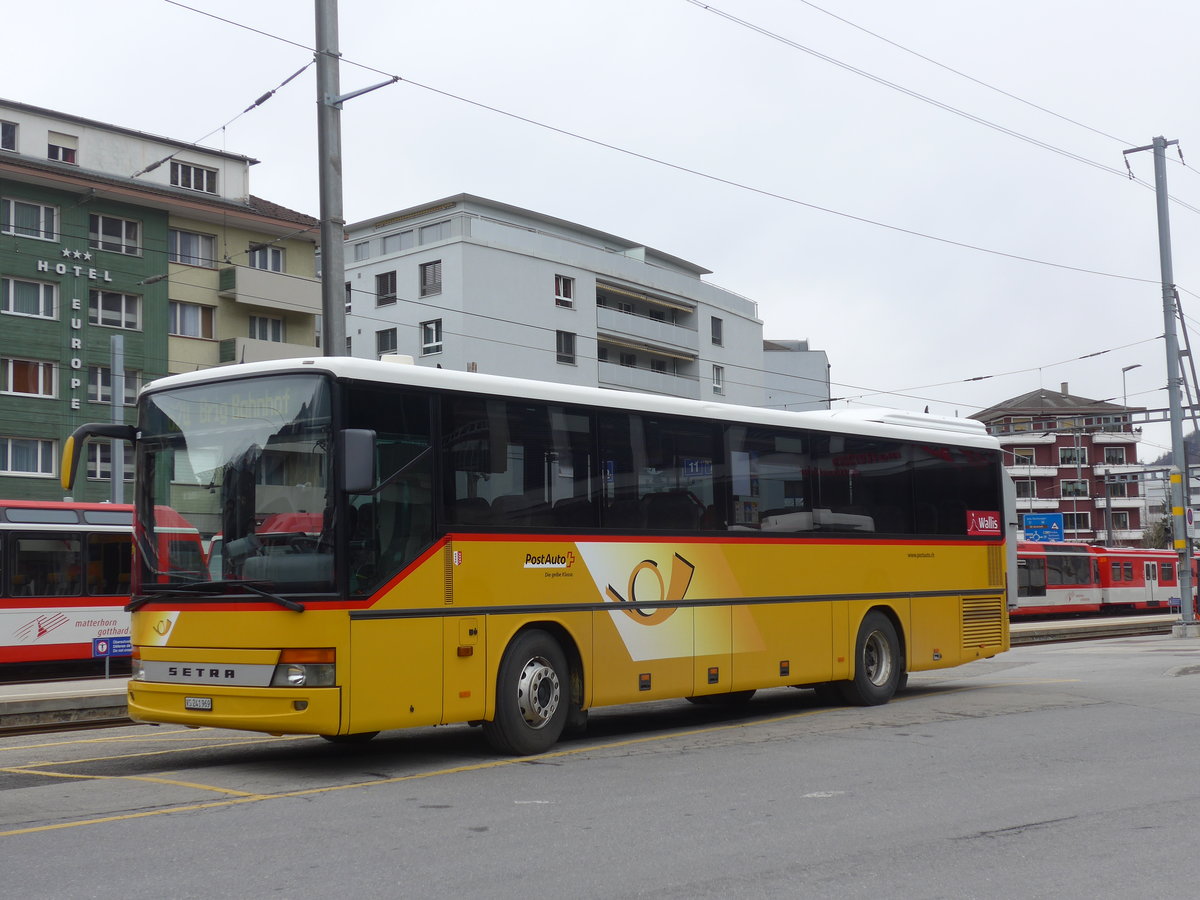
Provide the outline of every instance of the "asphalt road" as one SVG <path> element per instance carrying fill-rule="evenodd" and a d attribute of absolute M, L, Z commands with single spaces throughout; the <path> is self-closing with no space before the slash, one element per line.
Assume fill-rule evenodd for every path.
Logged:
<path fill-rule="evenodd" d="M 476 729 L 456 727 L 387 733 L 363 747 L 334 746 L 318 739 L 143 726 L 0 739 L 0 893 L 6 896 L 53 897 L 653 897 L 1192 898 L 1199 894 L 1200 807 L 1195 773 L 1200 720 L 1200 640 L 1152 636 L 1019 648 L 993 660 L 911 678 L 910 690 L 884 708 L 821 708 L 809 691 L 762 692 L 739 714 L 713 712 L 678 701 L 594 711 L 588 735 L 539 758 L 508 759 L 489 755 Z"/>

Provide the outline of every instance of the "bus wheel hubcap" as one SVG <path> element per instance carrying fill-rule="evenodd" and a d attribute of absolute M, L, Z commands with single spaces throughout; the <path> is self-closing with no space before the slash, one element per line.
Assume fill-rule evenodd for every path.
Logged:
<path fill-rule="evenodd" d="M 525 665 L 518 680 L 518 705 L 524 721 L 533 728 L 541 728 L 552 718 L 559 705 L 561 688 L 558 676 L 548 660 L 538 657 L 529 660 Z"/>
<path fill-rule="evenodd" d="M 871 633 L 867 638 L 864 648 L 864 660 L 866 673 L 869 681 L 876 686 L 881 686 L 887 683 L 892 676 L 893 661 L 889 645 L 882 633 L 876 631 Z"/>

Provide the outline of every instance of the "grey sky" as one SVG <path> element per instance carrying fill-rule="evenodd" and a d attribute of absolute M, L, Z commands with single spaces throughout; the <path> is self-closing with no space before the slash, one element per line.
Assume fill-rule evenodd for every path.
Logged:
<path fill-rule="evenodd" d="M 887 87 L 684 0 L 340 2 L 343 92 L 383 80 L 356 62 L 411 80 L 347 102 L 343 117 L 346 215 L 352 221 L 466 190 L 641 241 L 714 270 L 709 280 L 757 301 L 767 338 L 805 338 L 830 354 L 835 398 L 960 416 L 1041 386 L 1119 402 L 1125 365 L 1130 404 L 1167 405 L 1154 193 L 1135 182 L 1044 149 Z M 814 0 L 816 6 L 982 81 L 1112 136 L 1072 125 L 921 60 L 798 0 L 718 0 L 712 6 L 805 47 L 981 119 L 1122 172 L 1124 148 L 1177 137 L 1191 167 L 1168 166 L 1171 194 L 1200 210 L 1200 139 L 1196 111 L 1200 5 L 1183 0 L 1140 6 L 1106 0 L 1013 0 L 1001 4 L 946 0 Z M 218 128 L 311 59 L 309 51 L 160 0 L 129 0 L 103 11 L 79 0 L 7 9 L 2 96 L 173 138 L 195 140 Z M 202 143 L 262 160 L 251 174 L 254 194 L 316 216 L 315 80 L 311 68 L 268 101 Z M 305 46 L 314 43 L 311 0 L 196 0 L 191 6 Z M 1200 212 L 1172 204 L 1175 269 L 1185 311 L 1200 319 L 1200 275 L 1195 264 Z M 1146 282 L 1083 274 L 956 247 L 812 209 L 805 204 L 1018 256 L 1137 278 Z M 778 196 L 767 196 L 607 149 L 482 109 L 449 94 Z M 1142 458 L 1157 456 L 1166 428 L 1154 427 L 1141 447 Z M 1135 174 L 1152 183 L 1151 155 L 1132 157 Z"/>

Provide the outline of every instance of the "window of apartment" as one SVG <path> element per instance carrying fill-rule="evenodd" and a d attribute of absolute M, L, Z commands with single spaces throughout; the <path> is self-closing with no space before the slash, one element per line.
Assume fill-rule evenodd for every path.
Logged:
<path fill-rule="evenodd" d="M 112 444 L 108 441 L 93 441 L 88 443 L 87 476 L 88 480 L 112 480 Z M 123 478 L 124 482 L 132 482 L 134 477 L 134 448 L 129 442 L 123 442 L 123 453 L 124 457 Z"/>
<path fill-rule="evenodd" d="M 620 300 L 616 302 L 616 307 L 619 312 L 632 315 L 634 312 L 634 307 L 632 302 Z"/>
<path fill-rule="evenodd" d="M 1124 465 L 1126 462 L 1126 448 L 1122 446 L 1106 446 L 1104 449 L 1104 463 L 1108 465 Z"/>
<path fill-rule="evenodd" d="M 443 352 L 443 341 L 442 320 L 438 319 L 424 322 L 420 324 L 422 347 L 422 355 L 426 355 Z"/>
<path fill-rule="evenodd" d="M 1090 513 L 1084 512 L 1082 513 L 1063 513 L 1064 519 L 1064 531 L 1072 532 L 1087 531 L 1091 531 L 1090 522 Z"/>
<path fill-rule="evenodd" d="M 567 308 L 573 308 L 574 283 L 575 279 L 570 277 L 556 274 L 554 277 L 555 287 L 555 300 L 556 306 Z"/>
<path fill-rule="evenodd" d="M 356 261 L 362 261 L 369 258 L 370 245 L 368 240 L 363 242 L 357 243 L 353 246 L 354 260 Z"/>
<path fill-rule="evenodd" d="M 711 334 L 712 344 L 719 346 L 723 345 L 723 320 L 718 317 L 711 317 Z"/>
<path fill-rule="evenodd" d="M 50 131 L 48 135 L 48 143 L 47 158 L 53 160 L 71 164 L 77 164 L 78 137 Z"/>
<path fill-rule="evenodd" d="M 56 448 L 53 440 L 5 437 L 0 439 L 0 473 L 12 475 L 27 475 L 51 477 L 55 475 Z"/>
<path fill-rule="evenodd" d="M 132 255 L 141 255 L 140 234 L 140 222 L 133 220 L 129 220 L 113 216 L 92 213 L 89 218 L 89 246 L 96 249 Z"/>
<path fill-rule="evenodd" d="M 345 355 L 349 357 L 353 355 L 352 352 L 352 338 L 347 335 L 345 342 Z"/>
<path fill-rule="evenodd" d="M 385 236 L 382 240 L 382 252 L 385 254 L 395 253 L 411 249 L 416 245 L 415 234 L 413 230 L 410 230 Z"/>
<path fill-rule="evenodd" d="M 608 362 L 608 348 L 605 346 L 597 346 L 597 359 L 601 362 Z"/>
<path fill-rule="evenodd" d="M 216 245 L 216 236 L 175 229 L 170 229 L 168 233 L 168 260 L 175 263 L 212 268 L 215 267 Z"/>
<path fill-rule="evenodd" d="M 667 370 L 667 364 L 665 360 L 657 358 L 652 358 L 650 361 L 650 367 L 651 371 L 662 374 L 666 374 Z"/>
<path fill-rule="evenodd" d="M 1035 466 L 1035 448 L 1014 448 L 1012 451 L 1012 466 Z"/>
<path fill-rule="evenodd" d="M 88 399 L 92 402 L 107 403 L 112 404 L 112 372 L 110 367 L 98 366 L 88 366 Z M 135 404 L 137 395 L 140 385 L 140 371 L 133 369 L 125 369 L 123 395 L 124 405 L 131 406 Z"/>
<path fill-rule="evenodd" d="M 140 330 L 140 318 L 141 300 L 140 296 L 111 291 L 89 290 L 89 324 L 136 330 Z"/>
<path fill-rule="evenodd" d="M 47 240 L 55 240 L 58 236 L 56 230 L 58 215 L 57 207 L 9 198 L 0 198 L 0 233 L 10 234 Z"/>
<path fill-rule="evenodd" d="M 420 296 L 428 296 L 442 293 L 442 264 L 441 259 L 427 263 L 421 264 L 419 268 L 420 282 Z"/>
<path fill-rule="evenodd" d="M 1107 496 L 1112 497 L 1122 498 L 1128 496 L 1128 484 L 1125 482 L 1108 482 L 1106 485 Z"/>
<path fill-rule="evenodd" d="M 724 394 L 724 367 L 719 365 L 714 365 L 712 370 L 713 392 L 716 394 Z"/>
<path fill-rule="evenodd" d="M 1087 447 L 1059 447 L 1059 466 L 1087 466 Z"/>
<path fill-rule="evenodd" d="M 1017 499 L 1036 499 L 1037 495 L 1035 482 L 1028 479 L 1014 480 Z"/>
<path fill-rule="evenodd" d="M 424 226 L 419 229 L 419 243 L 423 245 L 434 241 L 446 239 L 450 237 L 450 220 L 445 220 L 440 222 Z"/>
<path fill-rule="evenodd" d="M 344 286 L 345 294 L 345 312 L 350 314 L 352 306 L 352 289 L 351 282 L 346 281 Z"/>
<path fill-rule="evenodd" d="M 248 255 L 249 266 L 257 269 L 276 272 L 284 272 L 284 248 L 269 246 L 251 245 Z"/>
<path fill-rule="evenodd" d="M 217 193 L 217 171 L 209 168 L 172 161 L 170 172 L 170 183 L 175 186 L 187 189 L 209 193 Z"/>
<path fill-rule="evenodd" d="M 58 286 L 52 283 L 29 281 L 18 279 L 2 278 L 0 282 L 0 312 L 16 315 L 54 319 L 56 315 Z"/>
<path fill-rule="evenodd" d="M 212 339 L 214 335 L 214 307 L 179 301 L 170 301 L 169 310 L 168 333 L 175 336 Z"/>
<path fill-rule="evenodd" d="M 397 299 L 397 271 L 378 273 L 375 277 L 376 285 L 376 305 L 380 306 L 395 303 Z"/>
<path fill-rule="evenodd" d="M 1110 511 L 1109 514 L 1111 522 L 1111 526 L 1112 530 L 1120 530 L 1122 531 L 1130 529 L 1130 513 L 1126 511 Z"/>
<path fill-rule="evenodd" d="M 574 365 L 576 361 L 575 344 L 576 334 L 564 331 L 556 331 L 556 344 L 557 362 L 561 363 Z"/>
<path fill-rule="evenodd" d="M 275 342 L 284 342 L 284 324 L 281 318 L 258 316 L 250 315 L 249 320 L 249 337 L 253 339 Z"/>
<path fill-rule="evenodd" d="M 621 366 L 633 368 L 637 368 L 637 357 L 635 353 L 621 352 L 620 354 L 619 363 Z"/>
<path fill-rule="evenodd" d="M 1089 496 L 1088 485 L 1088 480 L 1062 480 L 1060 483 L 1060 496 L 1064 498 L 1084 498 Z"/>
<path fill-rule="evenodd" d="M 16 123 L 4 121 L 0 121 L 0 150 L 16 151 L 16 141 L 17 127 Z"/>
<path fill-rule="evenodd" d="M 397 328 L 391 328 L 382 330 L 376 331 L 376 354 L 377 358 L 381 358 L 384 354 L 391 354 L 396 352 L 398 347 L 397 340 Z"/>
<path fill-rule="evenodd" d="M 54 362 L 11 358 L 0 358 L 0 393 L 14 395 L 45 397 L 56 397 L 56 367 Z"/>

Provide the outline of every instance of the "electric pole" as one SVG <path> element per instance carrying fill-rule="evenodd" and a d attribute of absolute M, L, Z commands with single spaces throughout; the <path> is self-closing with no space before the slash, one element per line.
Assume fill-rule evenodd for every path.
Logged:
<path fill-rule="evenodd" d="M 1191 562 L 1193 554 L 1185 520 L 1185 508 L 1190 504 L 1187 453 L 1183 437 L 1181 391 L 1182 373 L 1176 324 L 1177 296 L 1173 278 L 1165 155 L 1166 146 L 1178 144 L 1158 135 L 1150 145 L 1124 151 L 1126 155 L 1147 150 L 1153 150 L 1166 353 L 1173 463 L 1170 480 L 1174 545 L 1179 555 L 1178 580 L 1181 595 L 1180 600 L 1181 619 L 1172 632 L 1178 637 L 1200 637 L 1200 624 L 1197 620 L 1192 581 Z"/>

